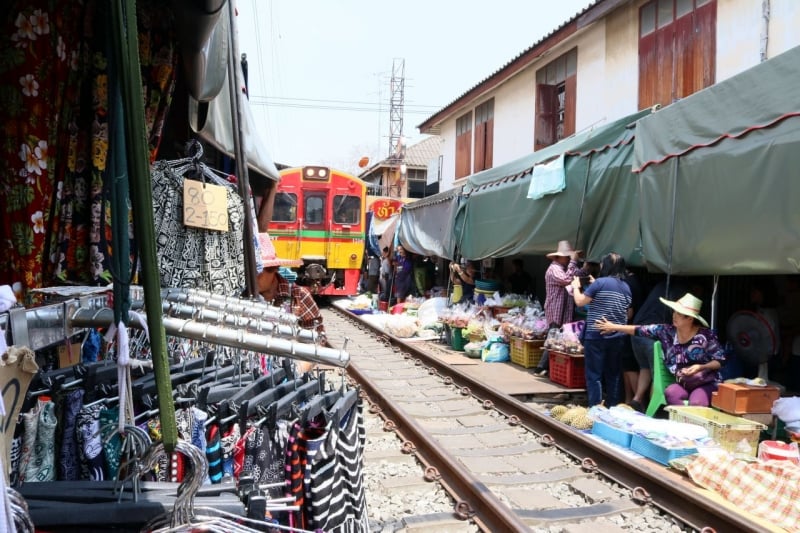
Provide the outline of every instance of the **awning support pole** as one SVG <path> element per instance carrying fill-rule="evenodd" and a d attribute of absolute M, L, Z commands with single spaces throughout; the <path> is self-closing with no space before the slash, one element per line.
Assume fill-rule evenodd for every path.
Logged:
<path fill-rule="evenodd" d="M 114 33 L 123 52 L 120 69 L 121 85 L 126 116 L 125 124 L 128 149 L 128 161 L 130 173 L 131 199 L 134 224 L 134 231 L 140 252 L 143 287 L 154 372 L 156 380 L 160 422 L 164 447 L 169 452 L 173 451 L 177 441 L 177 430 L 166 344 L 166 336 L 162 320 L 159 272 L 157 257 L 148 151 L 147 147 L 138 41 L 137 16 L 134 0 L 118 0 L 111 3 L 116 27 Z"/>
<path fill-rule="evenodd" d="M 244 136 L 242 129 L 241 88 L 243 86 L 238 76 L 239 70 L 238 66 L 239 56 L 235 22 L 236 17 L 234 1 L 228 0 L 230 30 L 229 35 L 229 59 L 228 64 L 229 90 L 232 109 L 231 115 L 234 121 L 233 135 L 236 171 L 238 190 L 245 206 L 244 243 L 245 271 L 246 285 L 245 296 L 254 297 L 257 291 L 254 229 L 255 225 L 253 200 L 251 194 L 245 147 L 243 142 Z"/>

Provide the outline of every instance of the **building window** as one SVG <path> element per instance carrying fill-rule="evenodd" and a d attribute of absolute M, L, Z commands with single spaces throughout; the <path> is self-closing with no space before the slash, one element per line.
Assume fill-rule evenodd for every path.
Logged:
<path fill-rule="evenodd" d="M 536 74 L 536 116 L 534 138 L 534 150 L 539 150 L 575 133 L 577 77 L 577 47 L 568 52 L 557 58 L 544 67 L 538 70 Z"/>
<path fill-rule="evenodd" d="M 473 165 L 473 172 L 478 172 L 492 167 L 493 145 L 493 128 L 494 106 L 494 98 L 475 108 L 474 158 Z"/>
<path fill-rule="evenodd" d="M 716 32 L 716 0 L 651 0 L 642 6 L 639 11 L 639 110 L 658 104 L 665 106 L 713 84 L 715 80 Z"/>
<path fill-rule="evenodd" d="M 470 111 L 457 119 L 456 124 L 456 153 L 455 176 L 456 179 L 468 176 L 471 172 L 471 154 L 472 132 L 472 112 Z"/>

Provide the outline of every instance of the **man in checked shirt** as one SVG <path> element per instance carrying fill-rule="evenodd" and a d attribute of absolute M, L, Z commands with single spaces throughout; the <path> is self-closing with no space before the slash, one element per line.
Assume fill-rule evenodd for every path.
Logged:
<path fill-rule="evenodd" d="M 581 276 L 585 273 L 580 269 L 577 261 L 582 252 L 574 250 L 569 242 L 565 240 L 559 242 L 556 252 L 549 253 L 546 257 L 552 260 L 545 274 L 545 280 L 546 296 L 544 306 L 545 317 L 549 328 L 560 327 L 564 324 L 572 321 L 573 315 L 573 301 L 567 289 L 575 276 Z M 549 369 L 549 352 L 545 350 L 535 370 L 535 374 L 539 376 L 547 376 Z"/>
<path fill-rule="evenodd" d="M 294 260 L 277 258 L 274 246 L 268 233 L 259 233 L 258 238 L 261 255 L 262 270 L 257 277 L 257 288 L 259 293 L 264 300 L 278 307 L 290 306 L 292 314 L 298 317 L 298 325 L 303 328 L 315 330 L 320 337 L 321 344 L 325 343 L 325 330 L 319 308 L 308 289 L 295 283 L 290 283 L 279 274 L 278 270 L 280 266 L 293 267 L 302 265 L 302 260 Z M 309 371 L 313 364 L 306 362 L 297 362 L 301 372 Z"/>

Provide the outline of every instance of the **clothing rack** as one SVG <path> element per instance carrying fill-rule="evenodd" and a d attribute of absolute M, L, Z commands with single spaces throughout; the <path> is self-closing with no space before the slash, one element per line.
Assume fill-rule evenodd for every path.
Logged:
<path fill-rule="evenodd" d="M 182 319 L 164 316 L 163 323 L 167 335 L 217 344 L 225 346 L 289 357 L 344 368 L 349 364 L 349 354 L 343 350 L 328 348 L 315 344 L 302 343 L 266 335 L 253 333 L 242 330 L 189 319 Z M 80 309 L 69 318 L 72 325 L 80 327 L 108 327 L 113 321 L 113 310 L 108 308 L 98 310 Z M 132 314 L 130 326 L 140 328 L 146 326 L 140 317 Z"/>
<path fill-rule="evenodd" d="M 267 353 L 344 368 L 349 364 L 349 354 L 343 349 L 326 348 L 317 344 L 319 337 L 315 331 L 297 328 L 297 317 L 271 305 L 242 298 L 228 297 L 197 289 L 163 289 L 162 296 L 163 323 L 166 333 L 172 336 L 214 343 L 229 347 Z M 16 308 L 0 315 L 0 324 L 6 324 L 7 343 L 28 346 L 34 351 L 61 343 L 88 328 L 109 327 L 113 322 L 113 309 L 106 307 L 106 294 L 94 294 L 29 309 Z M 144 317 L 132 314 L 129 326 L 141 329 L 147 327 Z M 141 295 L 141 287 L 131 287 L 132 302 L 142 301 L 136 297 Z"/>
<path fill-rule="evenodd" d="M 162 294 L 162 300 L 169 302 L 189 304 L 234 313 L 253 318 L 271 319 L 280 323 L 291 325 L 297 324 L 298 319 L 295 315 L 288 313 L 277 307 L 270 305 L 265 302 L 242 298 L 220 295 L 203 290 L 195 289 L 163 289 Z M 132 296 L 138 292 L 138 288 L 132 289 Z"/>

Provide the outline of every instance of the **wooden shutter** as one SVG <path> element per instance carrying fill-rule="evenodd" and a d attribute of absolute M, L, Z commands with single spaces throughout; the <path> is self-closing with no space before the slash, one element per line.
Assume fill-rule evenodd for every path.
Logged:
<path fill-rule="evenodd" d="M 575 133 L 576 125 L 577 75 L 571 75 L 566 78 L 565 83 L 565 104 L 563 130 L 563 137 L 565 138 Z"/>
<path fill-rule="evenodd" d="M 658 81 L 658 66 L 657 62 L 655 32 L 654 32 L 639 38 L 639 110 L 644 109 L 652 106 L 657 103 L 656 94 L 656 88 Z"/>
<path fill-rule="evenodd" d="M 715 66 L 716 62 L 716 51 L 717 1 L 712 1 L 695 9 L 695 40 L 697 44 L 695 48 L 695 55 L 694 74 L 697 80 L 698 90 L 708 87 L 714 84 L 716 80 Z"/>
<path fill-rule="evenodd" d="M 552 85 L 537 84 L 536 89 L 536 114 L 534 138 L 534 151 L 556 143 L 556 113 L 558 104 L 557 101 L 557 87 Z"/>
<path fill-rule="evenodd" d="M 474 146 L 474 158 L 473 165 L 474 173 L 485 169 L 484 163 L 485 151 L 485 141 L 486 121 L 479 124 L 476 124 L 474 138 L 475 139 Z"/>
<path fill-rule="evenodd" d="M 485 169 L 492 168 L 493 164 L 493 118 L 489 118 L 485 123 L 485 142 L 483 163 L 484 162 L 483 168 Z"/>
<path fill-rule="evenodd" d="M 673 68 L 673 52 L 674 42 L 673 25 L 655 31 L 655 51 L 657 59 L 656 66 L 656 79 L 655 102 L 665 106 L 671 104 L 674 98 L 674 86 L 675 74 Z"/>
<path fill-rule="evenodd" d="M 472 130 L 470 129 L 456 138 L 456 160 L 455 177 L 458 179 L 470 175 L 471 151 L 471 142 Z"/>

